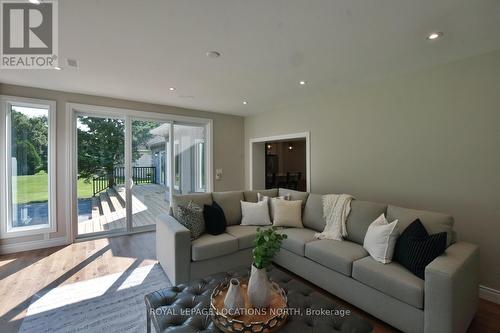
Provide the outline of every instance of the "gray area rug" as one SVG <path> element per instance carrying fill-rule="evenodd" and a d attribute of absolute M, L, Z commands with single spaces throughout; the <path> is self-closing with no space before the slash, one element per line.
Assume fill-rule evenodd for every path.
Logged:
<path fill-rule="evenodd" d="M 155 264 L 128 270 L 124 272 L 66 285 L 60 286 L 49 291 L 39 298 L 35 295 L 27 311 L 26 317 L 23 321 L 19 332 L 25 333 L 40 332 L 53 332 L 57 333 L 70 332 L 104 332 L 108 333 L 115 332 L 146 332 L 146 310 L 144 302 L 144 295 L 151 292 L 172 285 L 159 265 Z"/>

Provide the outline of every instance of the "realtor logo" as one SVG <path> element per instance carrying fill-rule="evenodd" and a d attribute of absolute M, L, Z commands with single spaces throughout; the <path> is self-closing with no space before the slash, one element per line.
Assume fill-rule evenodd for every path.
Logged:
<path fill-rule="evenodd" d="M 58 46 L 58 21 L 57 0 L 44 0 L 37 3 L 24 0 L 0 0 L 1 16 L 2 21 L 1 28 L 1 68 L 24 69 L 51 69 L 59 64 L 57 62 Z"/>

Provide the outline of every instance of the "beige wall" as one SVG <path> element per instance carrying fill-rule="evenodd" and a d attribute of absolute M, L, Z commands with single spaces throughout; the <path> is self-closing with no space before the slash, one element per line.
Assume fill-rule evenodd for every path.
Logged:
<path fill-rule="evenodd" d="M 451 213 L 455 218 L 455 227 L 460 239 L 479 244 L 481 249 L 481 284 L 500 290 L 500 51 L 496 51 L 414 74 L 347 89 L 341 92 L 327 91 L 319 92 L 312 96 L 288 100 L 279 107 L 245 119 L 245 143 L 251 138 L 310 131 L 311 135 L 311 190 L 318 193 L 350 193 L 361 199 L 385 202 L 403 206 Z M 248 143 L 246 143 L 246 165 L 248 165 Z M 246 187 L 250 184 L 246 166 Z M 315 89 L 312 81 L 305 89 Z"/>
<path fill-rule="evenodd" d="M 57 102 L 57 172 L 59 176 L 57 182 L 57 199 L 58 203 L 57 214 L 57 232 L 50 234 L 50 238 L 66 237 L 66 215 L 68 207 L 64 202 L 69 195 L 67 180 L 62 176 L 66 170 L 66 150 L 67 146 L 66 129 L 67 120 L 66 115 L 66 103 L 70 102 L 145 111 L 213 119 L 213 169 L 223 168 L 223 176 L 221 180 L 214 180 L 214 190 L 219 191 L 241 189 L 244 183 L 243 176 L 244 169 L 243 160 L 243 121 L 242 117 L 193 110 L 161 105 L 143 103 L 117 99 L 48 90 L 10 85 L 0 84 L 0 95 L 8 95 L 53 100 Z M 44 237 L 40 236 L 4 239 L 0 240 L 1 245 L 39 240 Z"/>

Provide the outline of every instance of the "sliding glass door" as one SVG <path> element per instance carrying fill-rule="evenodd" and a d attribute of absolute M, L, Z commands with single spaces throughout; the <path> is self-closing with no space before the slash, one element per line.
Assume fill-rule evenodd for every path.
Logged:
<path fill-rule="evenodd" d="M 92 112 L 74 112 L 74 118 L 76 149 L 76 165 L 77 237 L 84 237 L 115 233 L 124 233 L 149 230 L 154 230 L 157 216 L 169 213 L 171 196 L 180 193 L 206 192 L 209 187 L 209 179 L 207 132 L 208 124 L 179 123 L 160 115 L 138 112 L 134 114 L 113 112 L 108 114 L 92 110 Z"/>
<path fill-rule="evenodd" d="M 206 130 L 205 126 L 181 124 L 174 124 L 174 147 L 175 161 L 174 165 L 175 173 L 175 180 L 174 193 L 185 194 L 199 192 L 205 192 L 207 188 L 206 173 L 205 167 L 206 165 Z"/>
<path fill-rule="evenodd" d="M 109 232 L 122 232 L 127 230 L 127 222 L 126 197 L 124 188 L 125 182 L 125 118 L 79 114 L 76 118 L 77 164 L 77 189 L 78 235 L 82 235 Z"/>
<path fill-rule="evenodd" d="M 155 218 L 161 214 L 168 213 L 169 205 L 169 179 L 168 175 L 170 156 L 169 140 L 170 136 L 170 123 L 156 120 L 138 119 L 132 119 L 132 186 L 131 190 L 132 202 L 132 226 L 133 230 L 149 229 L 148 227 L 155 224 Z"/>

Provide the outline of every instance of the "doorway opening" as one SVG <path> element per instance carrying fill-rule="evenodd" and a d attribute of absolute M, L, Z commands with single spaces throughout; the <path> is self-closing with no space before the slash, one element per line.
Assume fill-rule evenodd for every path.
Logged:
<path fill-rule="evenodd" d="M 309 132 L 251 139 L 250 142 L 250 164 L 249 168 L 250 172 L 250 189 L 256 189 L 285 188 L 301 191 L 310 191 L 310 151 Z"/>
<path fill-rule="evenodd" d="M 265 143 L 266 151 L 265 165 L 266 175 L 265 189 L 278 188 L 284 188 L 301 191 L 306 191 L 307 187 L 307 182 L 305 177 L 306 173 L 306 139 L 299 139 L 291 141 L 270 141 Z"/>

